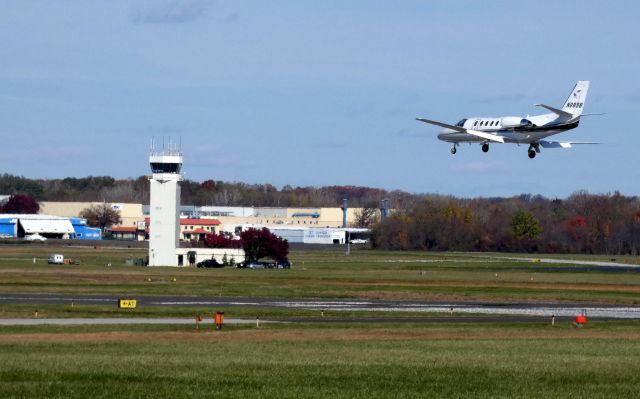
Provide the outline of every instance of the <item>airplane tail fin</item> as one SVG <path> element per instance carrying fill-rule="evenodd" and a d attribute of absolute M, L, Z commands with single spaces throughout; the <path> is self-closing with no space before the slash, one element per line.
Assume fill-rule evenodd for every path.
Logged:
<path fill-rule="evenodd" d="M 590 81 L 578 81 L 575 86 L 562 108 L 562 111 L 572 114 L 574 118 L 582 115 L 583 110 L 589 87 Z"/>

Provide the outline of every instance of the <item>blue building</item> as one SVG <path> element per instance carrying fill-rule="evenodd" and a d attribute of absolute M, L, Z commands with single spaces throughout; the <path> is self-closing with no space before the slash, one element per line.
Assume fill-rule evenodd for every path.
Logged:
<path fill-rule="evenodd" d="M 86 218 L 69 218 L 45 215 L 19 214 L 0 214 L 0 238 L 22 238 L 28 235 L 37 234 L 49 238 L 77 239 L 88 240 L 101 240 L 101 229 L 87 226 Z"/>
<path fill-rule="evenodd" d="M 14 217 L 5 217 L 9 215 L 0 215 L 0 238 L 13 238 L 17 236 L 17 219 Z"/>
<path fill-rule="evenodd" d="M 83 218 L 70 218 L 71 223 L 75 232 L 74 239 L 95 240 L 101 240 L 101 236 L 102 236 L 100 228 L 92 227 L 87 226 L 87 221 Z"/>

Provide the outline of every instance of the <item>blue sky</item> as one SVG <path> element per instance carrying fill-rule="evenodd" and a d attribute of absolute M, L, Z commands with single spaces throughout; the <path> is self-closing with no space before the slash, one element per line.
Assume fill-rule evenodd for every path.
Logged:
<path fill-rule="evenodd" d="M 149 139 L 181 139 L 187 179 L 208 179 L 297 186 L 346 184 L 463 196 L 506 196 L 528 193 L 563 198 L 580 189 L 601 194 L 617 190 L 628 195 L 640 195 L 637 121 L 640 109 L 640 7 L 636 2 L 566 1 L 447 1 L 167 1 L 1 1 L 0 24 L 0 172 L 42 178 L 96 175 L 134 177 L 147 174 Z M 453 123 L 466 116 L 523 115 L 538 113 L 535 102 L 561 106 L 577 80 L 592 81 L 584 112 L 607 112 L 605 116 L 584 117 L 579 128 L 555 138 L 578 141 L 601 141 L 603 145 L 546 150 L 533 160 L 527 158 L 525 146 L 493 145 L 489 153 L 482 153 L 478 145 L 462 146 L 455 157 L 449 153 L 450 145 L 436 139 L 438 128 L 414 121 L 417 115 Z"/>

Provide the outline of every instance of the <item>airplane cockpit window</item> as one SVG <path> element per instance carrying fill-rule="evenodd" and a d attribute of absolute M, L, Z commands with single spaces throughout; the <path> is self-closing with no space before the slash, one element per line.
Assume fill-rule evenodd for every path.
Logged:
<path fill-rule="evenodd" d="M 467 120 L 468 119 L 463 119 L 459 121 L 456 125 L 456 126 L 461 127 L 463 127 L 465 123 Z"/>

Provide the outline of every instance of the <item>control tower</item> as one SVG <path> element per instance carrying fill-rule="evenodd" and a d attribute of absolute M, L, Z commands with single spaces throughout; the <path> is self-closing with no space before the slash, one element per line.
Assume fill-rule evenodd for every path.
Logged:
<path fill-rule="evenodd" d="M 149 158 L 152 174 L 150 178 L 150 215 L 149 248 L 149 266 L 179 266 L 176 251 L 179 245 L 179 216 L 178 209 L 180 205 L 180 187 L 179 183 L 182 179 L 181 171 L 182 163 L 182 153 L 170 143 L 168 149 L 157 153 L 152 147 Z"/>

